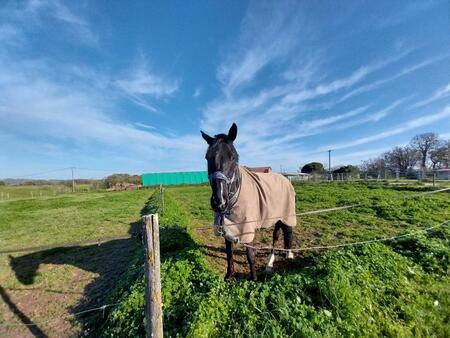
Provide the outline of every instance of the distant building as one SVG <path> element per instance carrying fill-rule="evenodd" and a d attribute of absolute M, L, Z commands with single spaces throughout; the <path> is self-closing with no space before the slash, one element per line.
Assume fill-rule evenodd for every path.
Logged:
<path fill-rule="evenodd" d="M 445 180 L 450 180 L 450 168 L 444 168 L 440 169 L 435 169 L 434 172 L 436 175 L 436 179 Z"/>
<path fill-rule="evenodd" d="M 311 175 L 306 173 L 294 172 L 290 173 L 286 172 L 280 173 L 291 181 L 300 181 L 309 180 L 309 179 Z"/>
<path fill-rule="evenodd" d="M 142 174 L 142 185 L 144 186 L 167 185 L 180 185 L 199 184 L 209 182 L 208 175 L 206 171 L 195 171 L 193 172 L 174 172 L 152 173 L 148 173 Z"/>
<path fill-rule="evenodd" d="M 262 173 L 270 173 L 272 172 L 272 168 L 270 167 L 248 167 L 249 170 L 253 172 Z"/>

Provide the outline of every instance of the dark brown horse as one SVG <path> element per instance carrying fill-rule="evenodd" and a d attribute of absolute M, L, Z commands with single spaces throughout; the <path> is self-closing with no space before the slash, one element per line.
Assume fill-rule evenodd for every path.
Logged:
<path fill-rule="evenodd" d="M 246 175 L 247 171 L 239 166 L 239 156 L 233 144 L 237 136 L 237 126 L 233 123 L 227 134 L 219 134 L 212 137 L 201 131 L 202 136 L 208 144 L 208 148 L 205 157 L 207 161 L 209 179 L 212 190 L 211 202 L 211 206 L 216 215 L 215 222 L 221 222 L 222 229 L 227 225 L 223 222 L 236 211 L 235 206 L 237 199 L 247 199 L 242 204 L 252 208 L 262 208 L 257 204 L 258 196 L 243 196 L 240 192 L 242 175 Z M 292 222 L 288 226 L 286 218 L 281 217 L 270 222 L 270 225 L 274 225 L 273 240 L 274 245 L 278 238 L 281 229 L 283 232 L 285 249 L 291 249 L 292 244 Z M 227 260 L 227 271 L 225 279 L 232 278 L 234 274 L 233 253 L 233 243 L 238 240 L 225 231 L 220 233 L 225 237 Z M 277 181 L 282 185 L 287 181 L 290 185 L 284 189 L 288 192 L 290 196 L 285 196 L 275 203 L 278 204 L 289 199 L 289 210 L 295 214 L 295 195 L 291 184 L 283 177 L 277 174 L 273 174 Z M 251 280 L 257 280 L 255 261 L 255 249 L 247 245 L 246 252 L 251 274 Z M 271 270 L 274 259 L 274 252 L 272 252 L 267 266 L 267 270 Z M 293 257 L 292 252 L 288 251 L 288 259 Z M 271 174 L 261 174 L 264 175 L 273 175 Z"/>

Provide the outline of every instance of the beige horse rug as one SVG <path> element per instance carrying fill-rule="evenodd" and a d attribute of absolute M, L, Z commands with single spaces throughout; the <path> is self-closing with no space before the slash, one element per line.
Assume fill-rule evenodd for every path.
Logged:
<path fill-rule="evenodd" d="M 279 220 L 289 226 L 296 226 L 296 220 L 295 191 L 290 181 L 280 174 L 274 173 L 258 173 L 252 172 L 244 167 L 240 166 L 239 169 L 241 177 L 240 188 L 237 199 L 229 214 L 224 215 L 223 224 L 223 230 L 225 237 L 241 243 L 251 243 L 254 239 L 256 229 L 273 227 Z"/>

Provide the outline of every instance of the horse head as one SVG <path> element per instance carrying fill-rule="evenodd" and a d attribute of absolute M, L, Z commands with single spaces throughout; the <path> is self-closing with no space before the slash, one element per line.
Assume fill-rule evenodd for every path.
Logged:
<path fill-rule="evenodd" d="M 219 134 L 212 137 L 201 131 L 202 136 L 208 144 L 208 148 L 205 157 L 207 161 L 208 173 L 210 184 L 212 189 L 211 204 L 212 209 L 219 213 L 225 213 L 231 206 L 231 200 L 238 189 L 239 175 L 238 154 L 233 144 L 237 135 L 237 125 L 233 123 L 227 134 Z"/>

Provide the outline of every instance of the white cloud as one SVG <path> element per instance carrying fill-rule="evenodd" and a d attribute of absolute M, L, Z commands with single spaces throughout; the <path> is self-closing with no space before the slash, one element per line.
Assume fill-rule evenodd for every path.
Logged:
<path fill-rule="evenodd" d="M 413 109 L 425 106 L 429 104 L 442 99 L 442 98 L 449 97 L 450 95 L 450 83 L 446 85 L 446 86 L 439 89 L 434 92 L 430 97 L 420 101 L 411 106 L 410 109 Z"/>
<path fill-rule="evenodd" d="M 381 132 L 373 135 L 356 139 L 348 142 L 333 144 L 328 145 L 319 147 L 317 151 L 325 151 L 329 149 L 335 150 L 348 148 L 360 145 L 387 138 L 391 136 L 397 135 L 416 128 L 450 117 L 450 106 L 446 106 L 441 112 L 417 118 L 409 121 L 400 126 L 390 129 Z"/>
<path fill-rule="evenodd" d="M 11 63 L 9 59 L 0 58 L 0 133 L 8 135 L 7 148 L 2 148 L 1 154 L 11 152 L 35 155 L 43 152 L 42 142 L 31 143 L 25 140 L 46 140 L 55 147 L 45 151 L 45 157 L 57 159 L 61 155 L 56 149 L 63 149 L 71 154 L 82 154 L 108 163 L 109 154 L 116 154 L 120 153 L 135 157 L 143 157 L 155 167 L 169 168 L 181 160 L 186 166 L 197 167 L 203 162 L 201 154 L 204 147 L 199 136 L 185 135 L 166 136 L 152 129 L 145 124 L 134 125 L 111 115 L 120 116 L 115 109 L 117 98 L 113 96 L 108 88 L 104 89 L 75 84 L 59 80 L 54 75 L 61 70 L 53 65 L 48 65 L 44 62 L 19 62 Z"/>
<path fill-rule="evenodd" d="M 179 87 L 178 81 L 171 81 L 157 75 L 149 69 L 149 67 L 143 58 L 135 64 L 125 78 L 117 81 L 118 86 L 129 94 L 138 95 L 147 95 L 151 97 L 159 98 L 173 94 Z"/>
<path fill-rule="evenodd" d="M 14 46 L 20 46 L 24 44 L 25 40 L 24 34 L 21 30 L 14 26 L 6 23 L 7 24 L 0 25 L 0 43 L 4 44 L 8 44 Z"/>
<path fill-rule="evenodd" d="M 194 98 L 197 98 L 201 95 L 202 91 L 199 87 L 197 87 L 194 92 L 193 95 Z"/>
<path fill-rule="evenodd" d="M 122 90 L 133 102 L 151 111 L 157 112 L 157 108 L 153 104 L 148 102 L 149 99 L 158 99 L 170 96 L 178 90 L 179 86 L 179 80 L 171 80 L 160 75 L 155 74 L 155 72 L 151 71 L 147 61 L 141 52 L 137 61 L 133 64 L 128 72 L 120 79 L 115 81 L 116 86 Z"/>
<path fill-rule="evenodd" d="M 231 47 L 231 51 L 227 56 L 224 62 L 219 66 L 218 73 L 218 79 L 223 85 L 224 91 L 227 95 L 231 95 L 235 89 L 251 81 L 266 67 L 271 63 L 284 57 L 298 45 L 301 39 L 301 28 L 304 28 L 302 17 L 298 7 L 294 2 L 285 2 L 274 4 L 259 2 L 258 1 L 250 3 L 242 23 L 240 35 L 235 45 Z"/>
<path fill-rule="evenodd" d="M 35 33 L 39 30 L 42 23 L 47 23 L 50 19 L 62 24 L 61 30 L 71 34 L 76 38 L 69 41 L 90 46 L 97 47 L 99 42 L 98 36 L 94 31 L 88 21 L 74 9 L 67 5 L 69 3 L 56 0 L 30 0 L 21 2 L 12 2 L 5 6 L 0 11 L 0 17 L 4 23 L 10 26 L 14 26 L 16 36 L 23 36 L 29 33 Z"/>
<path fill-rule="evenodd" d="M 136 122 L 135 125 L 142 128 L 150 130 L 154 130 L 157 128 L 151 125 L 146 124 L 141 122 Z"/>
<path fill-rule="evenodd" d="M 350 98 L 360 94 L 374 90 L 380 87 L 385 84 L 412 73 L 423 68 L 433 64 L 442 60 L 448 57 L 448 55 L 444 55 L 426 60 L 411 66 L 405 68 L 395 74 L 390 76 L 359 87 L 351 91 L 338 100 L 339 103 L 343 102 Z"/>

